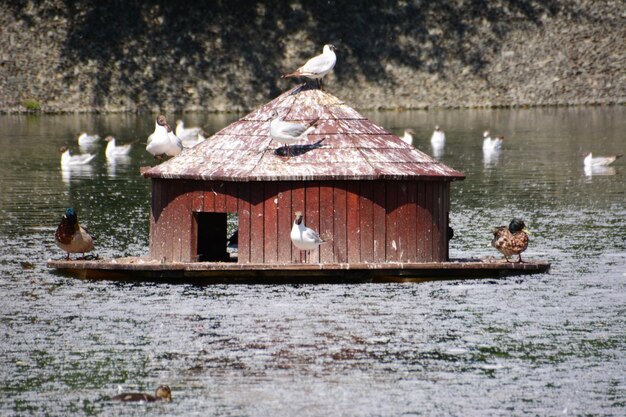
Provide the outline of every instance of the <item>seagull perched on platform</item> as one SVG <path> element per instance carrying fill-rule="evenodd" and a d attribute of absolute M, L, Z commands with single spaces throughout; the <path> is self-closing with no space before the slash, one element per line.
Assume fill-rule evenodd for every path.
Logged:
<path fill-rule="evenodd" d="M 107 136 L 105 139 L 106 142 L 108 142 L 105 152 L 107 159 L 113 159 L 117 157 L 124 156 L 128 155 L 131 149 L 132 145 L 128 144 L 116 146 L 116 139 L 111 136 Z"/>
<path fill-rule="evenodd" d="M 321 79 L 330 72 L 334 68 L 336 61 L 335 46 L 329 44 L 324 45 L 322 54 L 316 56 L 310 59 L 301 67 L 291 73 L 282 75 L 282 78 L 297 77 L 302 77 L 318 81 L 318 85 L 321 89 Z"/>
<path fill-rule="evenodd" d="M 491 245 L 504 255 L 507 262 L 510 256 L 515 255 L 519 256 L 518 262 L 523 262 L 520 254 L 528 248 L 528 231 L 525 226 L 525 223 L 520 219 L 513 218 L 508 227 L 502 226 L 492 229 L 493 237 Z"/>
<path fill-rule="evenodd" d="M 315 130 L 316 125 L 320 118 L 318 118 L 306 124 L 294 122 L 285 121 L 281 118 L 279 118 L 276 110 L 273 110 L 271 114 L 271 119 L 269 127 L 269 132 L 272 140 L 285 144 L 287 148 L 287 155 L 290 156 L 289 145 L 294 144 L 306 138 L 308 134 Z"/>
<path fill-rule="evenodd" d="M 87 154 L 71 155 L 69 150 L 65 145 L 58 150 L 62 153 L 61 158 L 61 163 L 62 167 L 76 166 L 81 165 L 86 165 L 94 159 L 96 155 L 94 154 Z"/>
<path fill-rule="evenodd" d="M 413 135 L 415 135 L 415 132 L 411 129 L 406 129 L 404 130 L 404 134 L 401 138 L 404 142 L 410 145 L 412 145 L 413 141 Z"/>
<path fill-rule="evenodd" d="M 67 260 L 70 260 L 70 253 L 83 253 L 83 257 L 86 252 L 91 251 L 94 247 L 92 238 L 86 229 L 79 225 L 76 213 L 73 208 L 67 208 L 63 217 L 55 232 L 55 242 L 59 248 L 67 252 Z"/>
<path fill-rule="evenodd" d="M 591 152 L 586 155 L 584 159 L 584 166 L 589 167 L 596 167 L 607 166 L 611 164 L 615 161 L 622 156 L 621 154 L 612 156 L 597 157 L 593 157 Z"/>
<path fill-rule="evenodd" d="M 206 134 L 201 127 L 195 127 L 185 128 L 183 120 L 177 120 L 177 123 L 175 131 L 176 136 L 181 139 L 184 147 L 189 148 L 193 147 L 202 142 L 206 139 Z"/>
<path fill-rule="evenodd" d="M 295 218 L 290 236 L 293 244 L 301 251 L 305 251 L 307 252 L 313 250 L 323 243 L 325 243 L 325 241 L 321 239 L 317 232 L 304 225 L 302 212 L 295 212 Z"/>
<path fill-rule="evenodd" d="M 175 156 L 179 154 L 183 148 L 182 141 L 176 136 L 167 122 L 164 115 L 159 115 L 156 119 L 154 132 L 148 137 L 146 149 L 151 154 L 157 159 L 162 159 L 162 155 Z"/>

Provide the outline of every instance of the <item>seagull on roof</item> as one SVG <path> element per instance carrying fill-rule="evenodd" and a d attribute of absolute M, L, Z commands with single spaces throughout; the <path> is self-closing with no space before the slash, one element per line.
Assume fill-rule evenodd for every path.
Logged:
<path fill-rule="evenodd" d="M 128 144 L 116 146 L 116 139 L 111 136 L 107 136 L 105 139 L 106 142 L 108 142 L 105 152 L 107 159 L 113 159 L 117 157 L 124 156 L 128 155 L 131 149 L 132 145 Z"/>
<path fill-rule="evenodd" d="M 189 148 L 193 147 L 202 142 L 206 139 L 206 134 L 201 127 L 193 127 L 185 128 L 183 120 L 177 120 L 177 123 L 175 131 L 175 135 L 180 138 L 185 148 Z"/>
<path fill-rule="evenodd" d="M 406 129 L 404 130 L 404 134 L 401 138 L 404 142 L 410 145 L 412 145 L 413 141 L 413 135 L 415 135 L 415 132 L 411 129 Z"/>
<path fill-rule="evenodd" d="M 61 153 L 61 166 L 64 167 L 83 165 L 85 165 L 92 161 L 96 155 L 92 154 L 85 153 L 87 154 L 72 155 L 67 147 L 63 145 L 59 150 Z"/>
<path fill-rule="evenodd" d="M 182 141 L 174 133 L 168 123 L 164 115 L 159 115 L 156 119 L 154 132 L 148 137 L 146 149 L 151 154 L 157 159 L 162 159 L 162 155 L 175 156 L 181 152 L 183 148 Z"/>
<path fill-rule="evenodd" d="M 321 79 L 330 72 L 331 72 L 336 63 L 335 46 L 328 44 L 324 45 L 322 54 L 316 56 L 310 59 L 302 66 L 296 70 L 290 73 L 282 75 L 282 78 L 297 77 L 302 77 L 318 81 L 318 85 L 321 89 Z"/>
<path fill-rule="evenodd" d="M 315 130 L 316 125 L 319 120 L 319 118 L 305 124 L 294 122 L 285 121 L 281 118 L 279 118 L 276 110 L 273 110 L 271 114 L 271 119 L 269 127 L 269 132 L 272 140 L 285 144 L 287 148 L 287 155 L 290 156 L 289 146 L 298 142 L 306 138 L 308 134 Z"/>
<path fill-rule="evenodd" d="M 293 244 L 302 252 L 303 251 L 307 252 L 313 250 L 326 241 L 322 240 L 317 232 L 304 225 L 302 212 L 295 212 L 295 218 L 290 236 Z"/>
<path fill-rule="evenodd" d="M 586 155 L 583 162 L 585 167 L 596 167 L 607 166 L 611 164 L 624 155 L 619 154 L 611 156 L 593 157 L 591 152 Z"/>

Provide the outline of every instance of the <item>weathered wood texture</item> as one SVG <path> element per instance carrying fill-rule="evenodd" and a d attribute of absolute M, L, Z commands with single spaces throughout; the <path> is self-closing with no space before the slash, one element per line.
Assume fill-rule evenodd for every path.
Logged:
<path fill-rule="evenodd" d="M 446 261 L 448 257 L 448 227 L 449 181 L 318 181 L 250 182 L 194 181 L 153 179 L 153 202 L 151 214 L 150 255 L 152 259 L 173 262 L 189 262 L 197 259 L 198 229 L 195 213 L 235 213 L 238 217 L 238 263 L 272 264 L 289 262 L 294 263 L 303 262 L 300 252 L 291 244 L 290 233 L 296 210 L 305 214 L 304 223 L 318 232 L 326 242 L 307 256 L 307 263 L 330 263 L 437 262 Z"/>
<path fill-rule="evenodd" d="M 286 92 L 260 108 L 221 130 L 204 142 L 190 149 L 186 149 L 179 155 L 144 172 L 145 177 L 215 181 L 292 181 L 315 180 L 367 180 L 464 179 L 463 174 L 439 162 L 373 123 L 334 96 L 315 88 L 301 86 Z M 316 129 L 299 144 L 292 146 L 293 157 L 285 158 L 278 150 L 283 144 L 273 142 L 269 134 L 269 125 L 274 109 L 285 121 L 306 122 L 319 118 Z"/>

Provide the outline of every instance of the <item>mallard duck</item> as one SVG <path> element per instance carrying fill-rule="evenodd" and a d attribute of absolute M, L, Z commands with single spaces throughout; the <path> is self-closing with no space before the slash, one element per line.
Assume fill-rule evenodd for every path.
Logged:
<path fill-rule="evenodd" d="M 306 138 L 308 134 L 314 130 L 319 118 L 305 124 L 293 122 L 285 121 L 281 118 L 279 118 L 276 110 L 273 110 L 271 114 L 271 119 L 269 127 L 270 133 L 272 140 L 285 144 L 287 148 L 287 156 L 290 156 L 289 145 L 294 144 Z"/>
<path fill-rule="evenodd" d="M 94 248 L 93 239 L 86 229 L 79 225 L 76 213 L 73 208 L 67 208 L 63 217 L 55 232 L 55 242 L 59 248 L 67 252 L 67 260 L 70 260 L 70 253 L 83 253 L 83 257 L 86 252 L 90 251 Z"/>
<path fill-rule="evenodd" d="M 491 245 L 504 255 L 507 262 L 509 257 L 513 255 L 518 255 L 519 257 L 518 262 L 522 262 L 521 253 L 527 249 L 529 240 L 527 231 L 524 221 L 516 218 L 510 221 L 508 228 L 505 226 L 500 226 L 492 229 L 493 237 Z"/>
<path fill-rule="evenodd" d="M 297 77 L 302 77 L 310 79 L 317 80 L 319 86 L 321 89 L 321 79 L 330 72 L 334 68 L 336 61 L 335 46 L 329 44 L 324 45 L 322 54 L 316 56 L 310 59 L 302 66 L 296 70 L 294 72 L 282 75 L 282 78 Z"/>
<path fill-rule="evenodd" d="M 130 152 L 132 145 L 128 144 L 116 146 L 116 139 L 111 136 L 107 136 L 104 140 L 108 142 L 105 152 L 106 157 L 109 159 L 113 159 L 120 156 L 126 156 Z"/>
<path fill-rule="evenodd" d="M 160 385 L 155 391 L 155 396 L 149 394 L 143 393 L 122 393 L 110 398 L 115 401 L 132 402 L 144 402 L 165 401 L 169 402 L 172 400 L 171 395 L 171 390 L 169 386 L 165 385 Z"/>
<path fill-rule="evenodd" d="M 290 236 L 293 244 L 302 252 L 303 251 L 307 252 L 316 248 L 325 241 L 321 239 L 317 232 L 308 227 L 306 227 L 303 221 L 303 216 L 301 212 L 296 212 L 294 221 Z"/>
<path fill-rule="evenodd" d="M 615 162 L 619 158 L 623 156 L 622 154 L 612 156 L 598 157 L 593 157 L 591 152 L 586 155 L 583 162 L 585 167 L 596 167 L 607 166 Z"/>
<path fill-rule="evenodd" d="M 59 150 L 61 153 L 61 166 L 64 167 L 74 166 L 85 165 L 92 161 L 96 155 L 87 153 L 86 154 L 72 155 L 67 147 L 63 145 Z"/>
<path fill-rule="evenodd" d="M 404 130 L 404 134 L 401 138 L 404 142 L 410 145 L 412 145 L 413 141 L 413 137 L 415 134 L 415 132 L 411 129 L 406 129 Z"/>
<path fill-rule="evenodd" d="M 146 149 L 151 154 L 157 159 L 161 159 L 162 155 L 175 156 L 181 152 L 183 148 L 182 141 L 174 133 L 168 123 L 164 115 L 159 115 L 155 121 L 155 131 L 148 137 Z"/>

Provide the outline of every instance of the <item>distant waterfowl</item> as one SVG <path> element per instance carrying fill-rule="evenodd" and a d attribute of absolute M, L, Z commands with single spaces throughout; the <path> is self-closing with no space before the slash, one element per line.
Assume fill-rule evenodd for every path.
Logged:
<path fill-rule="evenodd" d="M 410 145 L 414 144 L 413 143 L 413 138 L 415 134 L 415 132 L 411 129 L 406 129 L 404 130 L 404 134 L 401 138 L 404 142 Z"/>
<path fill-rule="evenodd" d="M 113 159 L 117 157 L 124 156 L 128 155 L 131 149 L 132 145 L 128 144 L 116 146 L 116 139 L 111 136 L 107 136 L 104 140 L 108 142 L 105 152 L 106 157 L 109 159 Z"/>
<path fill-rule="evenodd" d="M 306 138 L 308 134 L 314 130 L 319 118 L 305 124 L 294 122 L 284 121 L 283 119 L 278 117 L 276 110 L 273 110 L 271 114 L 271 119 L 269 127 L 269 132 L 272 140 L 286 145 L 287 149 L 287 155 L 290 156 L 289 146 L 298 142 Z"/>
<path fill-rule="evenodd" d="M 431 145 L 434 147 L 443 147 L 445 144 L 445 134 L 440 128 L 437 124 L 431 137 Z"/>
<path fill-rule="evenodd" d="M 185 128 L 183 120 L 177 120 L 177 125 L 175 131 L 175 135 L 182 140 L 183 147 L 187 148 L 191 148 L 202 142 L 206 139 L 205 135 L 206 135 L 202 128 L 198 127 Z"/>
<path fill-rule="evenodd" d="M 301 212 L 296 212 L 294 221 L 290 236 L 293 244 L 297 248 L 302 252 L 303 251 L 307 252 L 313 250 L 326 241 L 322 240 L 317 232 L 308 227 L 305 226 L 303 220 L 303 216 Z"/>
<path fill-rule="evenodd" d="M 491 138 L 490 135 L 489 131 L 485 131 L 483 134 L 483 151 L 490 151 L 497 150 L 501 149 L 501 148 L 503 141 L 503 137 L 501 136 L 494 139 Z"/>
<path fill-rule="evenodd" d="M 92 238 L 86 229 L 79 225 L 76 213 L 73 208 L 67 208 L 63 217 L 55 232 L 55 242 L 57 246 L 67 253 L 67 260 L 70 260 L 70 253 L 82 253 L 84 258 L 84 253 L 91 251 L 94 247 Z"/>
<path fill-rule="evenodd" d="M 172 400 L 171 395 L 171 390 L 168 385 L 163 385 L 156 388 L 154 396 L 149 394 L 143 393 L 122 393 L 110 398 L 115 401 L 130 402 L 145 402 L 164 401 L 169 402 Z"/>
<path fill-rule="evenodd" d="M 85 132 L 82 132 L 78 137 L 78 142 L 79 146 L 85 146 L 92 145 L 94 144 L 100 140 L 100 136 L 96 134 L 95 135 L 91 135 Z"/>
<path fill-rule="evenodd" d="M 584 166 L 589 167 L 595 167 L 608 166 L 614 162 L 622 156 L 621 154 L 611 156 L 593 157 L 591 152 L 586 155 L 584 159 Z"/>
<path fill-rule="evenodd" d="M 175 156 L 181 152 L 183 148 L 182 141 L 173 132 L 164 115 L 160 115 L 156 118 L 155 125 L 155 130 L 148 138 L 146 149 L 151 154 L 157 159 L 161 159 L 162 155 Z"/>
<path fill-rule="evenodd" d="M 318 85 L 321 87 L 321 79 L 330 72 L 334 68 L 336 61 L 335 47 L 330 44 L 324 45 L 322 54 L 316 56 L 310 59 L 301 67 L 291 73 L 282 75 L 282 78 L 295 77 L 302 77 L 318 81 Z"/>
<path fill-rule="evenodd" d="M 72 155 L 67 147 L 64 146 L 60 148 L 61 156 L 61 166 L 66 167 L 75 166 L 88 164 L 90 162 L 95 158 L 96 154 L 86 154 Z"/>
<path fill-rule="evenodd" d="M 509 226 L 500 226 L 492 229 L 493 237 L 491 245 L 504 255 L 507 262 L 509 257 L 515 255 L 519 256 L 518 262 L 523 262 L 520 254 L 528 248 L 528 232 L 523 221 L 515 218 L 510 222 Z"/>

